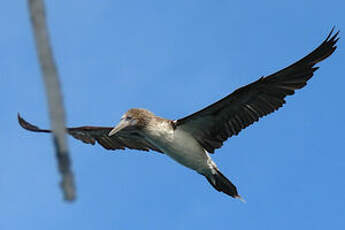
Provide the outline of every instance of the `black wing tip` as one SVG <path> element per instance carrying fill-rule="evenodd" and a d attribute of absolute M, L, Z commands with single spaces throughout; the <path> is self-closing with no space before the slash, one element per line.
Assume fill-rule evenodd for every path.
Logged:
<path fill-rule="evenodd" d="M 18 122 L 21 127 L 25 129 L 30 130 L 30 124 L 24 120 L 21 116 L 19 112 L 18 111 L 17 116 Z"/>
<path fill-rule="evenodd" d="M 311 66 L 313 66 L 318 63 L 324 60 L 334 53 L 334 52 L 337 48 L 336 43 L 338 42 L 339 38 L 338 36 L 340 32 L 339 30 L 335 33 L 334 34 L 335 26 L 333 26 L 330 32 L 326 38 L 318 48 L 317 48 L 311 53 L 307 57 L 311 58 L 310 62 Z"/>
<path fill-rule="evenodd" d="M 17 116 L 18 122 L 21 127 L 27 130 L 34 132 L 52 132 L 49 130 L 41 129 L 38 127 L 34 125 L 33 125 L 25 120 L 21 117 L 19 112 L 18 111 Z"/>
<path fill-rule="evenodd" d="M 338 35 L 339 35 L 340 31 L 339 29 L 334 35 L 335 27 L 336 26 L 333 26 L 330 32 L 324 42 L 327 43 L 331 44 L 332 46 L 332 47 L 336 48 L 335 44 L 337 43 L 340 38 Z"/>
<path fill-rule="evenodd" d="M 333 33 L 335 29 L 335 26 L 333 26 L 326 39 L 326 41 L 329 40 L 329 39 Z M 338 30 L 338 32 L 339 32 L 339 31 Z"/>

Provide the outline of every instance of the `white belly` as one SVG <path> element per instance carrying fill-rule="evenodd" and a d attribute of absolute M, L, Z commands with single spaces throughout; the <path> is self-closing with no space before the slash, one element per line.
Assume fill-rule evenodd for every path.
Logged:
<path fill-rule="evenodd" d="M 163 152 L 176 161 L 185 166 L 201 173 L 208 171 L 211 167 L 211 164 L 214 164 L 208 154 L 196 140 L 189 134 L 185 132 L 178 129 L 172 130 L 172 129 L 163 133 L 152 133 L 147 137 L 150 142 L 161 149 Z"/>

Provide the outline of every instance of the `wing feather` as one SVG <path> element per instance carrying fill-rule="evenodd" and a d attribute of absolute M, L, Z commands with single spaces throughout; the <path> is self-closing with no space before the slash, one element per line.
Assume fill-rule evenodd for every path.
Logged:
<path fill-rule="evenodd" d="M 234 135 L 236 135 L 242 130 L 261 118 L 277 110 L 285 104 L 285 97 L 294 94 L 296 90 L 304 87 L 317 69 L 314 65 L 330 56 L 335 50 L 339 32 L 333 35 L 334 27 L 322 44 L 309 54 L 295 63 L 273 74 L 266 77 L 262 77 L 254 82 L 238 89 L 224 98 L 205 108 L 197 112 L 176 121 L 175 122 L 176 128 L 184 130 L 191 133 L 208 152 L 214 153 L 215 149 L 220 148 L 225 140 Z"/>
<path fill-rule="evenodd" d="M 120 149 L 123 150 L 127 148 L 145 151 L 149 151 L 151 150 L 162 153 L 160 149 L 154 146 L 146 141 L 141 137 L 135 134 L 126 132 L 127 131 L 121 131 L 110 137 L 109 138 L 108 134 L 112 129 L 112 127 L 104 127 L 86 126 L 82 126 L 84 127 L 67 128 L 67 132 L 72 136 L 77 139 L 83 142 L 83 143 L 95 145 L 97 143 L 103 147 L 108 150 L 116 150 Z M 34 132 L 41 132 L 50 133 L 52 130 L 45 129 L 41 129 L 37 126 L 33 125 L 26 121 L 18 114 L 18 121 L 21 126 L 25 129 Z"/>

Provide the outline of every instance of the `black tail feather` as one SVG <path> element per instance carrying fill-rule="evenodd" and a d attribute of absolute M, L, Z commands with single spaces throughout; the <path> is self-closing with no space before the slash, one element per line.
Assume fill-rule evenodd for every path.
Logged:
<path fill-rule="evenodd" d="M 243 200 L 239 194 L 238 194 L 236 186 L 229 180 L 219 171 L 216 168 L 216 174 L 212 174 L 211 176 L 205 176 L 208 181 L 217 191 L 222 192 L 234 198 L 237 198 Z"/>

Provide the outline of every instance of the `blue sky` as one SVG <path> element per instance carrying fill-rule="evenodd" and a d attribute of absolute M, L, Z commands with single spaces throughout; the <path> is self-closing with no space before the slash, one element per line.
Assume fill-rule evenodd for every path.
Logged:
<path fill-rule="evenodd" d="M 78 200 L 71 204 L 63 202 L 50 135 L 29 133 L 18 126 L 16 119 L 17 112 L 30 121 L 42 127 L 49 127 L 45 94 L 36 55 L 25 1 L 6 1 L 1 5 L 0 24 L 3 32 L 1 37 L 0 70 L 2 109 L 0 134 L 2 146 L 0 158 L 0 230 L 21 229 L 236 229 L 339 229 L 345 225 L 344 211 L 345 205 L 345 156 L 343 148 L 345 121 L 344 97 L 345 83 L 344 73 L 345 59 L 343 38 L 339 42 L 337 51 L 327 60 L 319 64 L 320 68 L 306 87 L 287 99 L 287 104 L 277 112 L 263 119 L 229 140 L 213 156 L 221 171 L 236 184 L 241 195 L 247 200 L 246 204 L 215 191 L 202 176 L 179 165 L 164 155 L 129 150 L 112 152 L 97 146 L 86 145 L 71 138 L 69 144 L 77 184 Z M 77 1 L 46 1 L 49 26 L 54 52 L 60 73 L 68 126 L 94 125 L 113 126 L 124 112 L 131 107 L 141 107 L 149 109 L 160 116 L 172 119 L 183 117 L 225 96 L 237 88 L 289 65 L 317 47 L 333 26 L 345 33 L 344 1 L 237 1 L 115 1 L 111 0 Z"/>

